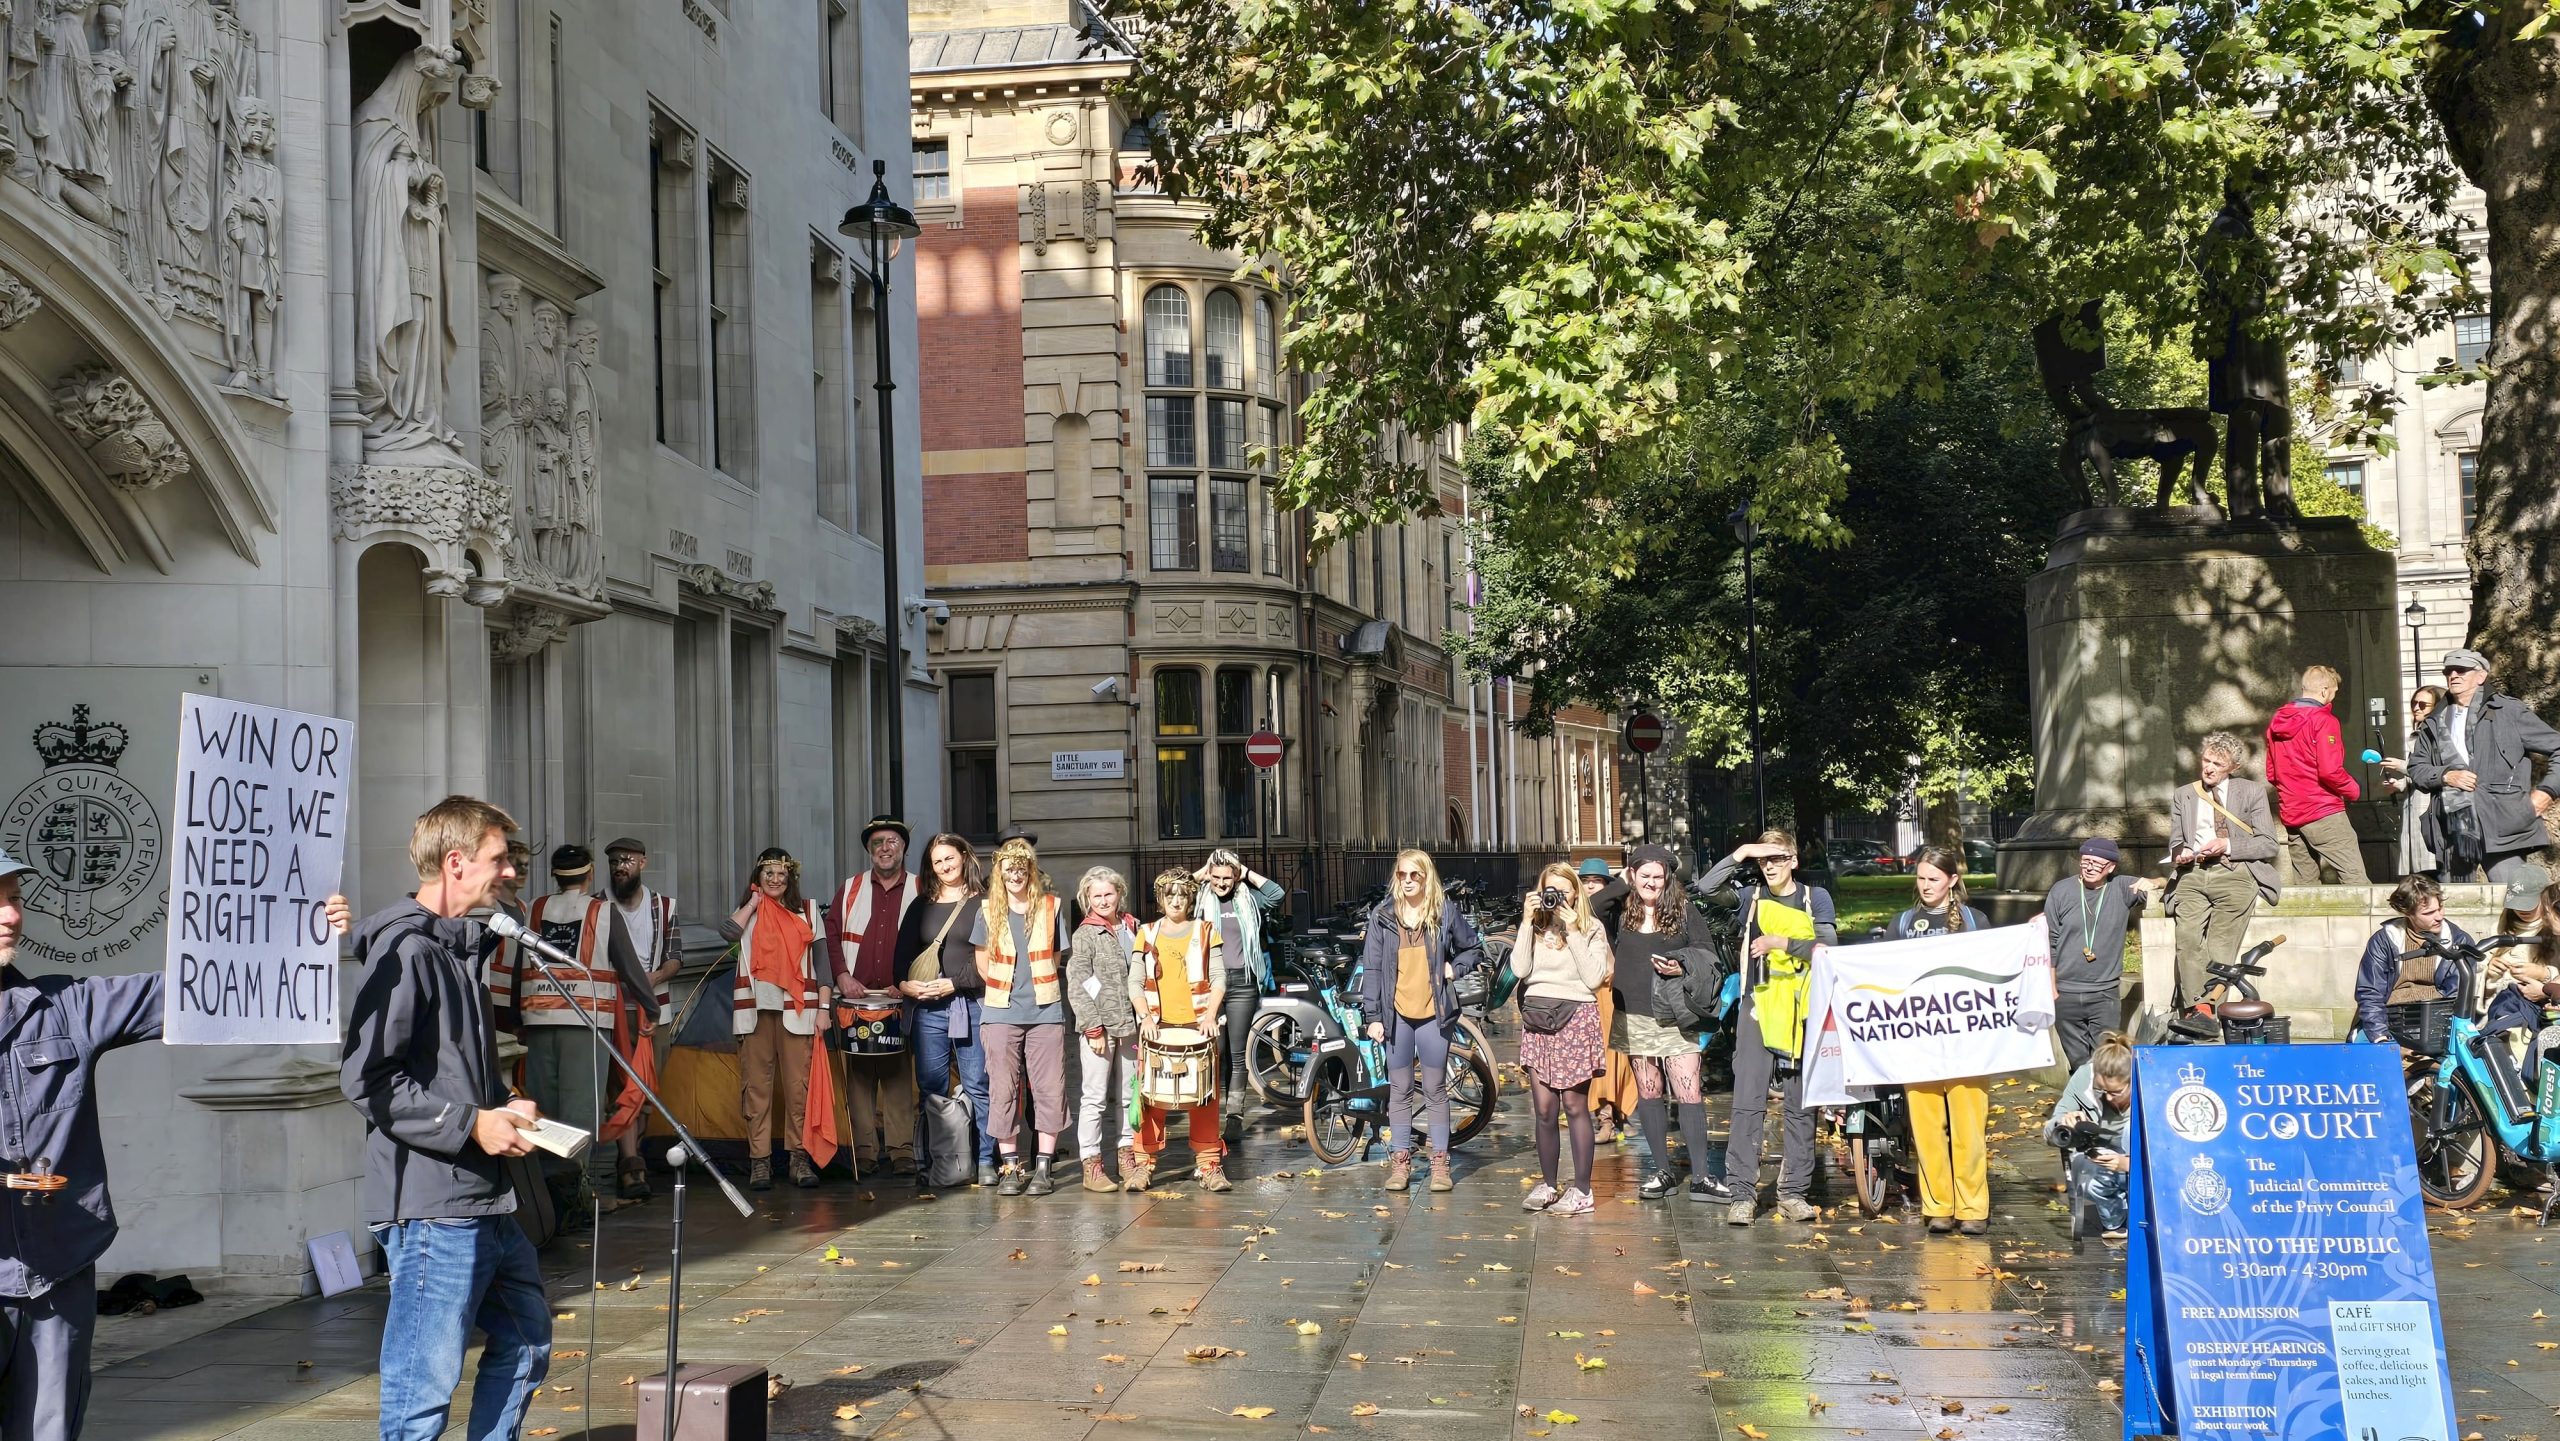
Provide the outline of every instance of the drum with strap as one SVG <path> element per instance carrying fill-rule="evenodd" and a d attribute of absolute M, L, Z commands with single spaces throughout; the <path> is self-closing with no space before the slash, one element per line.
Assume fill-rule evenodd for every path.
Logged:
<path fill-rule="evenodd" d="M 1153 1038 L 1141 1041 L 1139 1092 L 1145 1104 L 1167 1109 L 1188 1109 L 1210 1100 L 1214 1095 L 1216 1068 L 1213 1042 L 1195 1028 L 1162 1025 Z"/>
<path fill-rule="evenodd" d="M 902 1007 L 896 1005 L 876 1006 L 860 1004 L 846 1005 L 837 1005 L 838 1033 L 842 1050 L 850 1056 L 888 1056 L 904 1054 L 907 1048 Z"/>

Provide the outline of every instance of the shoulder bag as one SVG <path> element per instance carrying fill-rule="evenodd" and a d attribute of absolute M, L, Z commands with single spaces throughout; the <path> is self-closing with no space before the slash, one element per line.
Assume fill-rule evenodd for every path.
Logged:
<path fill-rule="evenodd" d="M 955 906 L 935 936 L 910 963 L 906 979 L 910 984 L 942 979 L 941 947 L 960 914 L 969 907 L 966 899 Z"/>

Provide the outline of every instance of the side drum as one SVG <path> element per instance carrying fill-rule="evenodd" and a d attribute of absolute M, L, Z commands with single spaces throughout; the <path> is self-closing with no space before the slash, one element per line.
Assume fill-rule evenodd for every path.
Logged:
<path fill-rule="evenodd" d="M 1142 1041 L 1139 1090 L 1144 1103 L 1165 1109 L 1189 1109 L 1213 1098 L 1216 1072 L 1213 1042 L 1197 1030 L 1186 1027 L 1160 1027 L 1153 1041 Z"/>

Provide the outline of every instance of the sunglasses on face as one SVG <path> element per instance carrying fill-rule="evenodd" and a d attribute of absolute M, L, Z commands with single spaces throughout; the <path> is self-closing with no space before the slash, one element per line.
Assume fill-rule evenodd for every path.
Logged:
<path fill-rule="evenodd" d="M 1400 870 L 1395 873 L 1396 880 L 1419 880 L 1424 878 L 1424 873 L 1417 870 Z"/>

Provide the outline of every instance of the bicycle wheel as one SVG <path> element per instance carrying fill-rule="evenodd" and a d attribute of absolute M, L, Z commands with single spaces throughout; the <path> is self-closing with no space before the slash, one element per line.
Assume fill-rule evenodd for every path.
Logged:
<path fill-rule="evenodd" d="M 1298 1083 L 1298 1067 L 1291 1057 L 1294 1050 L 1307 1044 L 1294 1020 L 1285 1013 L 1275 1012 L 1256 1017 L 1248 1031 L 1245 1059 L 1248 1084 L 1257 1097 L 1270 1104 L 1296 1104 L 1302 1100 Z"/>
<path fill-rule="evenodd" d="M 1474 1016 L 1461 1016 L 1452 1044 L 1451 1075 L 1453 1085 L 1458 1075 L 1460 1051 L 1485 1058 L 1493 1079 L 1486 1089 L 1484 1104 L 1489 1110 L 1498 1102 L 1500 1091 L 1500 1063 L 1489 1034 Z"/>
<path fill-rule="evenodd" d="M 2420 1189 L 2428 1203 L 2449 1209 L 2462 1210 L 2482 1202 L 2495 1184 L 2497 1151 L 2478 1106 L 2466 1086 L 2457 1085 L 2442 1097 L 2442 1116 L 2439 1120 L 2440 1087 L 2434 1074 L 2424 1074 L 2411 1081 L 2408 1094 Z"/>
<path fill-rule="evenodd" d="M 1338 1061 L 1327 1061 L 1319 1066 L 1302 1103 L 1302 1116 L 1307 1142 L 1319 1161 L 1329 1166 L 1346 1164 L 1360 1148 L 1365 1121 L 1350 1110 L 1343 1065 Z"/>
<path fill-rule="evenodd" d="M 1452 1148 L 1465 1142 L 1489 1126 L 1495 1112 L 1499 1081 L 1488 1049 L 1467 1048 L 1463 1053 L 1453 1047 L 1448 1085 Z"/>
<path fill-rule="evenodd" d="M 1872 1218 L 1882 1215 L 1890 1200 L 1892 1177 L 1890 1168 L 1876 1151 L 1871 1151 L 1868 1137 L 1862 1134 L 1849 1139 L 1848 1160 L 1857 1205 L 1862 1216 Z"/>

